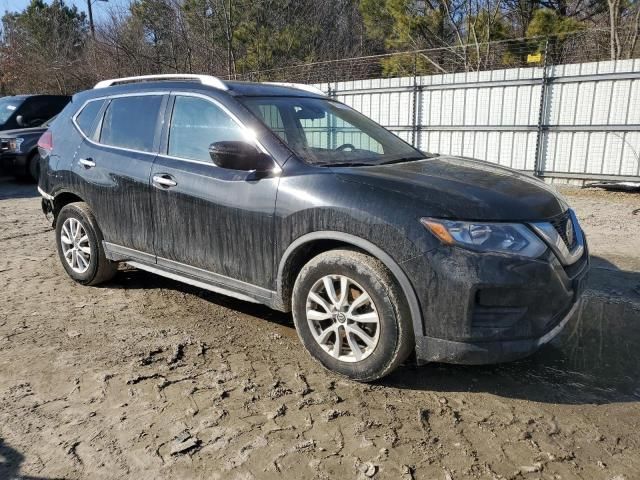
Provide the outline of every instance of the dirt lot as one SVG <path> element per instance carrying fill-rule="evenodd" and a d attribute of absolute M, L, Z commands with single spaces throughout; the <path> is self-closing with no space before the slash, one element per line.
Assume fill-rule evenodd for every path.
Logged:
<path fill-rule="evenodd" d="M 289 316 L 216 295 L 135 270 L 123 271 L 104 288 L 80 287 L 65 275 L 54 250 L 54 236 L 40 211 L 34 186 L 0 181 L 0 478 L 257 479 L 261 478 L 490 479 L 533 479 L 639 480 L 640 474 L 640 195 L 573 190 L 564 191 L 585 225 L 595 263 L 580 314 L 559 339 L 525 361 L 494 367 L 406 366 L 376 385 L 353 384 L 321 369 L 300 347 Z"/>

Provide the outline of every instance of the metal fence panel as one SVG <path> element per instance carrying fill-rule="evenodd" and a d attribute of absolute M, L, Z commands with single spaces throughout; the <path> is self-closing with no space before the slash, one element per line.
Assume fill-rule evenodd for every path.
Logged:
<path fill-rule="evenodd" d="M 525 171 L 536 172 L 547 178 L 575 180 L 640 177 L 640 59 L 535 67 L 463 72 L 413 77 L 384 78 L 326 83 L 316 85 L 341 101 L 355 108 L 421 149 L 437 153 L 468 156 Z"/>

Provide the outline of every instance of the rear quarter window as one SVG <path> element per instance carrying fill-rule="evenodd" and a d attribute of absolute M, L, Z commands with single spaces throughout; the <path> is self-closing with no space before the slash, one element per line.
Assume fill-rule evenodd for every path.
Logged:
<path fill-rule="evenodd" d="M 146 152 L 152 152 L 158 117 L 162 101 L 162 95 L 146 95 L 115 98 L 111 100 L 104 114 L 99 142 L 106 145 Z"/>
<path fill-rule="evenodd" d="M 104 103 L 104 100 L 97 100 L 86 103 L 75 118 L 76 124 L 85 136 L 91 138 L 95 130 L 97 116 Z"/>

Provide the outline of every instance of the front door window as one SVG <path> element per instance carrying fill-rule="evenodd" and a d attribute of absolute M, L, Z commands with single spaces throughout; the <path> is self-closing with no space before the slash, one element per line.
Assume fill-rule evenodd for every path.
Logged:
<path fill-rule="evenodd" d="M 245 130 L 239 125 L 221 108 L 215 104 L 202 98 L 186 96 L 176 96 L 169 134 L 168 155 L 175 157 L 206 162 L 211 162 L 209 147 L 212 143 L 223 141 L 247 141 Z"/>

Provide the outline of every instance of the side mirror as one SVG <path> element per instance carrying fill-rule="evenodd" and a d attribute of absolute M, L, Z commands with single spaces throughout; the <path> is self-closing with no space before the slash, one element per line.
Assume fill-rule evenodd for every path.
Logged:
<path fill-rule="evenodd" d="M 222 168 L 228 169 L 245 171 L 266 172 L 271 171 L 275 165 L 272 158 L 258 150 L 254 145 L 241 141 L 222 141 L 213 143 L 209 146 L 209 153 L 214 164 Z"/>
<path fill-rule="evenodd" d="M 19 127 L 23 127 L 23 129 L 26 125 L 24 119 L 25 118 L 21 115 L 18 115 L 16 118 L 16 122 Z"/>

